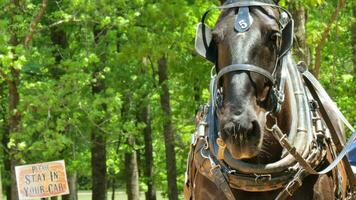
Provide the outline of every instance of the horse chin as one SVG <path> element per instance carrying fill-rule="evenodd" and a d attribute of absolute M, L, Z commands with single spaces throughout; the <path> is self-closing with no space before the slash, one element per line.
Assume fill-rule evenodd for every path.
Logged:
<path fill-rule="evenodd" d="M 259 144 L 251 144 L 239 145 L 232 143 L 227 143 L 227 149 L 230 153 L 233 158 L 239 160 L 245 159 L 249 159 L 253 158 L 257 156 L 260 150 Z"/>

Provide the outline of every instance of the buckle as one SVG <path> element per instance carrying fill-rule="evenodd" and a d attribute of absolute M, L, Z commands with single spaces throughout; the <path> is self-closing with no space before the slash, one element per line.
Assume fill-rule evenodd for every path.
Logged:
<path fill-rule="evenodd" d="M 272 177 L 271 174 L 259 174 L 261 175 L 257 174 L 253 174 L 256 176 L 255 181 L 256 183 L 260 183 L 264 181 L 271 181 Z"/>
<path fill-rule="evenodd" d="M 219 165 L 214 165 L 214 167 L 213 165 L 209 171 L 210 174 L 215 175 L 214 171 L 215 173 L 215 169 L 216 171 L 218 167 L 219 169 L 217 170 L 221 170 L 221 166 Z"/>
<path fill-rule="evenodd" d="M 208 136 L 205 136 L 204 139 L 205 141 L 204 148 L 206 150 L 210 149 L 209 148 Z"/>
<path fill-rule="evenodd" d="M 288 184 L 285 189 L 287 193 L 291 196 L 293 196 L 293 194 L 296 190 L 298 188 L 302 186 L 302 181 L 299 176 L 297 177 L 290 182 Z M 296 185 L 297 184 L 299 185 Z"/>
<path fill-rule="evenodd" d="M 276 97 L 278 103 L 281 104 L 284 102 L 285 98 L 285 96 L 283 92 L 278 90 L 275 86 L 273 89 L 273 91 Z"/>
<path fill-rule="evenodd" d="M 317 101 L 313 100 L 312 100 L 310 101 L 309 102 L 309 106 L 312 112 L 313 110 L 314 112 L 319 109 L 319 105 Z"/>

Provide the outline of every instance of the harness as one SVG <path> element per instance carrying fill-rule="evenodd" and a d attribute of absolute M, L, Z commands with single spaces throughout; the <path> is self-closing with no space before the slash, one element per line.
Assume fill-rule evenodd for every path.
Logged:
<path fill-rule="evenodd" d="M 238 8 L 234 29 L 238 32 L 247 32 L 254 21 L 249 12 L 250 6 L 270 6 L 282 10 L 281 18 L 278 22 L 280 26 L 282 39 L 276 64 L 272 73 L 260 67 L 249 64 L 232 64 L 221 69 L 215 76 L 212 72 L 210 87 L 211 99 L 209 104 L 204 106 L 198 114 L 199 118 L 196 131 L 193 135 L 191 150 L 188 161 L 187 178 L 185 190 L 185 198 L 191 200 L 193 188 L 192 182 L 197 171 L 216 184 L 219 189 L 223 191 L 227 199 L 235 200 L 231 188 L 254 192 L 265 192 L 279 189 L 281 190 L 275 199 L 286 199 L 292 196 L 302 185 L 304 178 L 310 174 L 326 174 L 336 167 L 342 159 L 349 181 L 349 198 L 355 197 L 356 185 L 355 179 L 348 161 L 345 156 L 356 136 L 356 132 L 335 105 L 332 109 L 353 133 L 348 142 L 344 145 L 323 105 L 332 101 L 320 84 L 308 70 L 298 70 L 289 53 L 293 39 L 293 19 L 288 11 L 268 0 L 260 1 L 228 0 L 223 6 L 210 9 L 203 16 L 201 21 L 198 25 L 195 43 L 197 52 L 213 63 L 217 64 L 217 46 L 213 40 L 211 31 L 205 23 L 205 19 L 211 10 L 218 9 Z M 269 96 L 273 105 L 271 111 L 265 116 L 275 123 L 270 127 L 266 127 L 284 149 L 281 159 L 274 163 L 264 164 L 253 164 L 234 159 L 227 150 L 220 146 L 216 142 L 219 137 L 219 127 L 216 112 L 223 100 L 219 92 L 219 84 L 220 78 L 229 73 L 237 71 L 252 72 L 263 76 L 273 85 Z M 288 90 L 291 96 L 294 112 L 290 133 L 285 135 L 278 125 L 276 115 L 280 110 L 284 100 L 284 90 Z M 325 158 L 328 150 L 338 155 L 330 165 L 323 169 L 318 168 Z M 279 70 L 280 77 L 276 77 Z M 337 190 L 342 190 L 340 185 Z M 287 82 L 288 88 L 284 88 Z"/>

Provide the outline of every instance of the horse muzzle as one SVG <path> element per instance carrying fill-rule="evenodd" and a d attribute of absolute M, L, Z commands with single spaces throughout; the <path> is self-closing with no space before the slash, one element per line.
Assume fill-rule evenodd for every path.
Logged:
<path fill-rule="evenodd" d="M 233 116 L 230 120 L 221 122 L 222 128 L 220 131 L 220 136 L 223 141 L 226 145 L 226 147 L 230 152 L 232 156 L 236 159 L 246 159 L 254 157 L 257 155 L 261 147 L 262 141 L 262 134 L 259 122 L 255 119 L 251 120 L 246 120 L 242 121 L 243 116 Z"/>

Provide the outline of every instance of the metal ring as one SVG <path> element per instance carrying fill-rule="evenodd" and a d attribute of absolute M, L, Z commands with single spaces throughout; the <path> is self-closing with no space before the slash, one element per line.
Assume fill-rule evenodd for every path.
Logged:
<path fill-rule="evenodd" d="M 274 128 L 273 130 L 273 126 L 277 124 L 277 122 L 278 122 L 276 117 L 270 112 L 270 111 L 266 113 L 265 118 L 266 122 L 265 129 L 270 132 L 273 132 Z M 274 121 L 274 123 L 270 129 L 267 125 L 268 117 L 269 115 Z"/>

